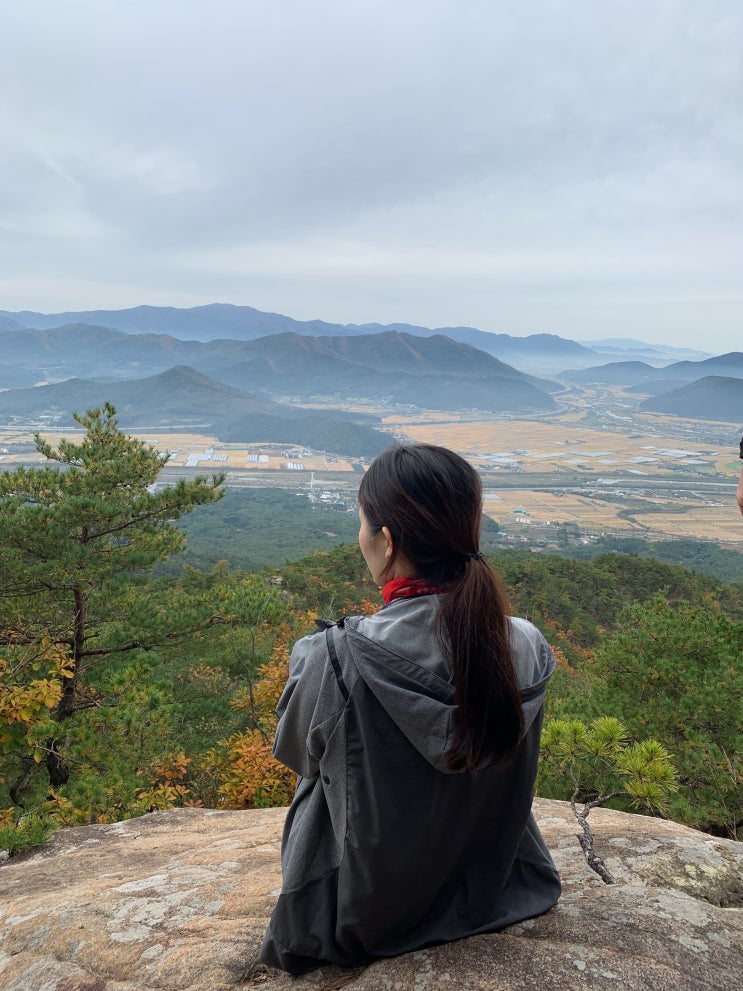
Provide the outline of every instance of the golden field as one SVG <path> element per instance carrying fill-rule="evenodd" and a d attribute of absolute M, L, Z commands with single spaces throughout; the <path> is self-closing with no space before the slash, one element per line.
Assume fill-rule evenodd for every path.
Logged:
<path fill-rule="evenodd" d="M 585 534 L 610 532 L 639 535 L 651 539 L 669 537 L 714 540 L 739 549 L 743 546 L 743 522 L 733 496 L 738 470 L 736 425 L 709 425 L 718 437 L 730 434 L 730 445 L 704 442 L 705 425 L 657 415 L 634 415 L 628 425 L 605 430 L 585 425 L 586 409 L 572 406 L 546 420 L 501 418 L 444 411 L 422 411 L 414 416 L 378 409 L 382 428 L 396 438 L 444 445 L 462 453 L 481 470 L 485 492 L 485 511 L 512 533 L 529 533 L 559 523 L 576 523 Z M 142 429 L 134 434 L 172 455 L 164 477 L 188 470 L 203 473 L 226 470 L 230 482 L 306 486 L 311 471 L 348 491 L 355 489 L 360 462 L 349 459 L 329 460 L 319 453 L 257 439 L 240 444 L 223 444 L 214 436 Z M 28 449 L 16 455 L 12 445 L 33 445 L 32 433 L 8 429 L 0 434 L 0 449 L 10 444 L 9 453 L 0 453 L 3 468 L 41 461 Z M 80 432 L 69 430 L 43 434 L 54 445 L 64 436 L 74 439 Z M 265 462 L 247 462 L 248 454 L 268 456 Z M 301 465 L 303 470 L 287 468 L 288 464 Z"/>

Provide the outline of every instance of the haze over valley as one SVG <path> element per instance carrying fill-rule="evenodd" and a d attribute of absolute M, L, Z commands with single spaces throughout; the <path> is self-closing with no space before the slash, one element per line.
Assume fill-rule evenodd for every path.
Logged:
<path fill-rule="evenodd" d="M 229 487 L 278 487 L 307 494 L 311 502 L 353 507 L 358 476 L 370 459 L 392 442 L 408 440 L 443 443 L 465 454 L 483 475 L 487 513 L 499 524 L 501 541 L 547 547 L 590 542 L 606 536 L 708 540 L 739 549 L 732 495 L 736 470 L 735 443 L 743 418 L 743 354 L 708 355 L 631 340 L 584 345 L 549 334 L 516 339 L 465 328 L 339 327 L 317 321 L 306 324 L 250 308 L 217 306 L 183 310 L 153 307 L 53 315 L 3 312 L 0 316 L 0 411 L 2 468 L 36 462 L 31 433 L 57 438 L 74 430 L 73 412 L 112 402 L 123 427 L 173 453 L 163 479 L 225 469 Z M 78 321 L 55 326 L 55 319 Z"/>

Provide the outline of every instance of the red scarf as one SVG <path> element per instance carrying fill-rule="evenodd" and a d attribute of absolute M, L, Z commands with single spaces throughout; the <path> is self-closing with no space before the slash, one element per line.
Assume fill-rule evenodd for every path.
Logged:
<path fill-rule="evenodd" d="M 381 591 L 385 606 L 396 599 L 417 597 L 425 595 L 446 593 L 447 589 L 414 577 L 401 577 L 390 581 L 385 584 Z"/>

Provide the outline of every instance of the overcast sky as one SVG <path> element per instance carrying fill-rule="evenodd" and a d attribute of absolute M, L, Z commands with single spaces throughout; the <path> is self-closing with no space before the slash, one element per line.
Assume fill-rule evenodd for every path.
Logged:
<path fill-rule="evenodd" d="M 18 0 L 0 12 L 0 309 L 56 310 L 233 302 L 307 319 L 362 323 L 403 321 L 431 326 L 466 325 L 519 335 L 546 331 L 577 339 L 624 336 L 715 351 L 743 350 L 743 4 L 735 0 L 331 0 Z"/>

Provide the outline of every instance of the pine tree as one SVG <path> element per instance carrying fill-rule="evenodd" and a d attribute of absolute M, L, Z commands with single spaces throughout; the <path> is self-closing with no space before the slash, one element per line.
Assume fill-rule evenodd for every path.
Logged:
<path fill-rule="evenodd" d="M 116 621 L 113 634 L 102 637 L 102 627 L 124 584 L 180 550 L 185 538 L 173 521 L 197 507 L 221 498 L 223 474 L 181 482 L 161 488 L 157 484 L 160 473 L 170 456 L 120 431 L 114 406 L 109 404 L 74 417 L 86 433 L 79 443 L 62 439 L 56 448 L 35 434 L 36 450 L 59 465 L 17 469 L 0 477 L 0 653 L 50 640 L 66 654 L 65 676 L 52 716 L 57 725 L 96 702 L 85 677 L 102 658 L 167 641 L 170 630 L 160 614 L 157 629 L 138 627 L 143 617 L 135 608 Z M 46 764 L 52 788 L 66 782 L 70 773 L 55 737 L 46 743 Z M 35 755 L 24 754 L 13 800 L 20 800 Z"/>
<path fill-rule="evenodd" d="M 551 773 L 567 789 L 572 811 L 581 829 L 578 838 L 589 866 L 608 884 L 616 883 L 603 861 L 595 852 L 593 834 L 588 822 L 589 812 L 615 798 L 626 797 L 634 807 L 662 813 L 666 813 L 669 797 L 676 788 L 676 773 L 671 755 L 654 738 L 630 743 L 629 735 L 620 721 L 613 717 L 596 718 L 589 726 L 579 720 L 551 720 L 546 723 L 541 740 L 541 777 Z"/>
<path fill-rule="evenodd" d="M 681 789 L 669 808 L 673 817 L 710 831 L 727 833 L 733 839 L 740 838 L 743 821 L 743 758 L 740 745 L 743 738 L 743 623 L 730 620 L 710 602 L 701 605 L 689 602 L 670 603 L 660 594 L 648 602 L 636 604 L 626 611 L 621 628 L 605 638 L 596 651 L 595 673 L 602 681 L 614 710 L 634 736 L 652 735 L 676 755 Z"/>

